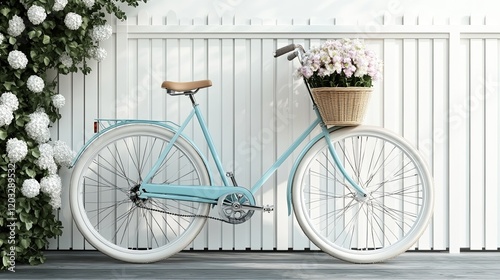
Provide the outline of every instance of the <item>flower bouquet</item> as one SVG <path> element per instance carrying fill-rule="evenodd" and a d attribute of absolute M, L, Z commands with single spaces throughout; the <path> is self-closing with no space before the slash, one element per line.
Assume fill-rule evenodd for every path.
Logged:
<path fill-rule="evenodd" d="M 314 47 L 306 53 L 298 70 L 299 76 L 304 77 L 311 89 L 313 98 L 326 125 L 340 125 L 345 126 L 361 124 L 372 89 L 372 83 L 380 78 L 381 74 L 382 63 L 378 60 L 373 51 L 367 50 L 361 40 L 340 39 L 327 41 L 318 47 Z"/>

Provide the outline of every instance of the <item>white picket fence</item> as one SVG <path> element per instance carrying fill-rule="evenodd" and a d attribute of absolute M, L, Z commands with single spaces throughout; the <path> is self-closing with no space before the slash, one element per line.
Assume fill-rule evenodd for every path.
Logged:
<path fill-rule="evenodd" d="M 499 137 L 500 115 L 499 83 L 500 75 L 500 27 L 496 18 L 476 17 L 454 20 L 409 16 L 381 19 L 382 24 L 368 23 L 364 24 L 336 19 L 282 20 L 242 19 L 233 17 L 192 19 L 179 19 L 171 12 L 164 17 L 151 17 L 145 14 L 116 24 L 114 37 L 104 43 L 109 55 L 103 63 L 92 65 L 94 70 L 88 77 L 78 74 L 59 77 L 59 90 L 66 98 L 67 104 L 61 111 L 63 117 L 53 128 L 54 136 L 69 143 L 77 151 L 93 134 L 94 118 L 128 118 L 181 120 L 189 110 L 190 104 L 186 98 L 167 96 L 159 87 L 163 80 L 185 81 L 210 78 L 213 83 L 212 87 L 197 94 L 197 99 L 206 116 L 216 144 L 226 168 L 234 171 L 239 185 L 251 186 L 313 119 L 310 102 L 299 79 L 294 79 L 293 72 L 297 66 L 283 58 L 275 59 L 272 55 L 275 49 L 293 42 L 309 47 L 329 38 L 360 38 L 384 60 L 384 80 L 376 84 L 366 120 L 367 124 L 383 126 L 401 134 L 421 150 L 430 166 L 435 180 L 436 201 L 434 218 L 415 248 L 419 250 L 448 250 L 455 253 L 464 248 L 474 250 L 497 250 L 500 246 Z M 302 232 L 295 219 L 287 214 L 286 187 L 291 158 L 257 194 L 258 203 L 276 205 L 273 214 L 258 213 L 247 223 L 235 226 L 211 220 L 190 247 L 194 249 L 224 250 L 241 249 L 261 250 L 315 249 Z M 68 199 L 70 170 L 61 170 L 64 184 L 63 207 L 58 214 L 64 226 L 64 234 L 52 243 L 51 249 L 91 249 L 72 222 Z M 194 140 L 201 140 L 201 133 L 193 126 L 189 131 Z"/>

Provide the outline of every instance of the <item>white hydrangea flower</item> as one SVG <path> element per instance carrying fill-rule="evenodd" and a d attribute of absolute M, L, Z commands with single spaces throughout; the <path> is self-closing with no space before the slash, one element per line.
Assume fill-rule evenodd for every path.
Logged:
<path fill-rule="evenodd" d="M 98 42 L 105 40 L 110 38 L 112 34 L 112 29 L 111 25 L 107 24 L 102 25 L 94 26 L 92 30 L 91 31 L 90 36 L 93 41 Z"/>
<path fill-rule="evenodd" d="M 60 56 L 59 60 L 65 67 L 69 68 L 73 66 L 73 59 L 65 52 Z"/>
<path fill-rule="evenodd" d="M 107 54 L 106 50 L 104 48 L 98 47 L 96 47 L 90 50 L 90 52 L 91 57 L 93 57 L 96 61 L 101 62 L 106 58 Z"/>
<path fill-rule="evenodd" d="M 61 178 L 56 174 L 52 174 L 42 178 L 40 182 L 40 189 L 42 192 L 51 196 L 60 194 L 61 192 Z"/>
<path fill-rule="evenodd" d="M 1 33 L 0 34 L 0 44 L 2 44 L 5 39 L 4 35 Z"/>
<path fill-rule="evenodd" d="M 41 144 L 39 147 L 40 155 L 38 159 L 36 160 L 35 164 L 40 168 L 43 170 L 48 170 L 49 174 L 55 174 L 57 171 L 57 167 L 56 163 L 54 159 L 54 152 L 53 147 L 49 144 L 44 143 L 46 144 Z"/>
<path fill-rule="evenodd" d="M 39 93 L 42 92 L 45 86 L 43 79 L 38 76 L 34 75 L 32 75 L 28 78 L 27 85 L 28 89 L 33 92 L 35 93 Z"/>
<path fill-rule="evenodd" d="M 0 104 L 3 104 L 7 106 L 12 112 L 18 109 L 19 103 L 17 96 L 15 95 L 11 92 L 5 92 L 1 95 L 0 100 Z"/>
<path fill-rule="evenodd" d="M 10 125 L 13 119 L 14 118 L 13 113 L 9 106 L 4 104 L 0 104 L 0 127 L 2 127 L 6 125 Z"/>
<path fill-rule="evenodd" d="M 85 4 L 87 8 L 91 9 L 95 3 L 95 0 L 82 0 L 84 4 Z"/>
<path fill-rule="evenodd" d="M 60 193 L 59 195 L 50 195 L 51 199 L 49 203 L 52 207 L 54 209 L 60 209 L 62 204 L 61 202 L 61 200 L 62 202 Z"/>
<path fill-rule="evenodd" d="M 60 94 L 55 94 L 57 95 L 52 96 L 52 102 L 55 108 L 60 109 L 65 105 L 65 98 L 64 96 Z"/>
<path fill-rule="evenodd" d="M 8 157 L 10 162 L 15 163 L 19 162 L 25 158 L 28 152 L 28 147 L 26 142 L 22 140 L 18 140 L 17 138 L 12 138 L 7 141 L 7 143 L 6 148 Z"/>
<path fill-rule="evenodd" d="M 38 25 L 41 23 L 46 19 L 47 15 L 44 8 L 40 6 L 36 5 L 34 5 L 30 7 L 27 12 L 28 18 L 32 24 L 33 23 L 34 25 Z"/>
<path fill-rule="evenodd" d="M 59 140 L 54 142 L 53 149 L 53 155 L 55 162 L 61 166 L 69 167 L 71 165 L 72 161 L 75 156 L 75 152 L 71 150 L 71 148 L 64 142 Z"/>
<path fill-rule="evenodd" d="M 7 30 L 8 34 L 14 37 L 16 37 L 20 35 L 25 29 L 25 27 L 24 22 L 22 18 L 16 15 L 14 15 L 10 21 L 9 19 L 9 26 Z"/>
<path fill-rule="evenodd" d="M 68 0 L 55 0 L 55 2 L 52 9 L 54 10 L 52 11 L 62 11 L 64 9 L 68 2 Z"/>
<path fill-rule="evenodd" d="M 47 114 L 43 110 L 39 111 L 37 111 L 29 115 L 30 121 L 25 125 L 25 129 L 29 137 L 33 139 L 38 143 L 46 143 L 50 138 L 50 131 L 48 127 L 50 123 L 50 120 Z"/>
<path fill-rule="evenodd" d="M 23 69 L 27 66 L 28 60 L 26 56 L 23 52 L 16 50 L 12 50 L 14 51 L 9 52 L 8 59 L 9 65 L 14 69 Z"/>
<path fill-rule="evenodd" d="M 39 145 L 39 149 L 40 153 L 41 156 L 52 157 L 53 157 L 54 151 L 53 147 L 49 144 L 46 143 Z"/>
<path fill-rule="evenodd" d="M 39 194 L 40 190 L 40 186 L 39 182 L 35 179 L 28 179 L 23 182 L 21 190 L 22 194 L 26 197 L 31 198 L 35 197 Z"/>
<path fill-rule="evenodd" d="M 65 17 L 65 18 L 64 22 L 67 28 L 71 30 L 75 30 L 79 29 L 82 23 L 82 17 L 76 13 L 70 12 Z"/>

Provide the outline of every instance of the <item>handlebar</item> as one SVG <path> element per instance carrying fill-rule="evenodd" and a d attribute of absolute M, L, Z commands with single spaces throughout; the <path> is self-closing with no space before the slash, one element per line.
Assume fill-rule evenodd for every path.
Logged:
<path fill-rule="evenodd" d="M 305 52 L 303 47 L 299 44 L 291 44 L 289 45 L 288 45 L 278 49 L 274 52 L 274 56 L 275 58 L 281 56 L 285 54 L 290 53 L 286 58 L 290 61 L 298 57 L 300 61 L 304 55 Z"/>
<path fill-rule="evenodd" d="M 284 47 L 278 49 L 274 52 L 274 56 L 275 58 L 290 52 L 296 49 L 296 45 L 295 44 L 291 44 Z"/>

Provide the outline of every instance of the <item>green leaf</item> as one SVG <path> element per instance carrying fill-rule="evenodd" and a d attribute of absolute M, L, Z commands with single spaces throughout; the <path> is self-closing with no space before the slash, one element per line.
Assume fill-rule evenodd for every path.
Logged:
<path fill-rule="evenodd" d="M 26 212 L 21 212 L 19 216 L 20 219 L 22 223 L 30 222 L 29 218 L 29 214 L 25 213 Z"/>
<path fill-rule="evenodd" d="M 28 35 L 29 39 L 33 39 L 35 37 L 36 33 L 33 29 L 32 31 L 28 32 Z"/>
<path fill-rule="evenodd" d="M 38 148 L 34 149 L 32 151 L 32 156 L 36 158 L 39 158 L 40 156 L 40 152 Z"/>
<path fill-rule="evenodd" d="M 2 9 L 1 8 L 0 13 L 6 17 L 7 17 L 10 12 L 10 9 L 6 7 Z"/>
<path fill-rule="evenodd" d="M 13 82 L 4 82 L 4 86 L 6 90 L 10 91 L 11 89 L 12 84 L 13 86 Z"/>
<path fill-rule="evenodd" d="M 16 121 L 16 125 L 20 127 L 23 127 L 25 123 L 23 118 L 17 118 Z"/>
<path fill-rule="evenodd" d="M 6 140 L 7 136 L 7 132 L 5 130 L 1 129 L 0 130 L 0 140 Z"/>
<path fill-rule="evenodd" d="M 36 175 L 36 171 L 35 171 L 31 169 L 26 169 L 26 173 L 29 177 L 34 178 Z"/>
<path fill-rule="evenodd" d="M 10 266 L 9 258 L 6 254 L 5 256 L 3 256 L 2 260 L 3 266 L 8 267 Z"/>
<path fill-rule="evenodd" d="M 9 43 L 12 45 L 16 44 L 17 40 L 15 37 L 10 37 L 9 39 Z"/>
<path fill-rule="evenodd" d="M 20 247 L 25 249 L 29 247 L 30 242 L 29 239 L 21 239 L 19 243 L 19 245 Z"/>
<path fill-rule="evenodd" d="M 27 222 L 26 224 L 25 222 L 26 230 L 28 230 L 29 231 L 32 227 L 33 223 L 31 222 Z"/>
<path fill-rule="evenodd" d="M 43 42 L 42 40 L 43 44 L 49 44 L 50 42 L 50 37 L 48 35 L 44 35 L 43 38 Z"/>
<path fill-rule="evenodd" d="M 37 239 L 36 238 L 35 243 L 38 249 L 43 249 L 45 245 L 45 244 L 42 239 Z"/>
<path fill-rule="evenodd" d="M 44 57 L 44 63 L 47 67 L 50 63 L 50 59 L 48 57 Z"/>

